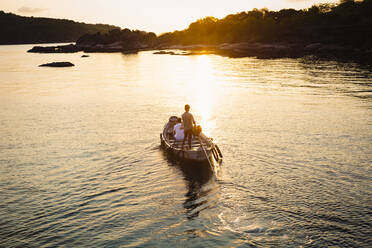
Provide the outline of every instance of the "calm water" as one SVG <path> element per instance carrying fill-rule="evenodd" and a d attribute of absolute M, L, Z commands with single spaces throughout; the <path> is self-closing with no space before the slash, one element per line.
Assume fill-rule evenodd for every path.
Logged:
<path fill-rule="evenodd" d="M 133 55 L 111 54 L 93 54 L 88 58 L 81 58 L 81 54 L 27 54 L 26 50 L 32 46 L 0 46 L 0 247 L 300 247 L 322 247 L 329 246 L 354 247 L 372 247 L 372 221 L 372 68 L 349 63 L 323 62 L 299 59 L 259 60 L 252 58 L 231 59 L 212 55 L 194 56 L 153 55 L 151 51 Z M 159 133 L 170 115 L 181 114 L 185 103 L 191 104 L 191 111 L 203 128 L 219 145 L 224 155 L 224 161 L 215 175 L 180 165 L 168 158 L 159 147 Z M 71 68 L 39 68 L 40 64 L 54 61 L 70 61 L 77 66 Z"/>

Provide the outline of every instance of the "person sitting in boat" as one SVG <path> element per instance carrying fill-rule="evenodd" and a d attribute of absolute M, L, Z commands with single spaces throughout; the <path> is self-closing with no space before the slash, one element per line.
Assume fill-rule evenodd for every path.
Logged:
<path fill-rule="evenodd" d="M 174 127 L 173 129 L 174 134 L 174 138 L 179 141 L 184 139 L 184 133 L 183 128 L 184 130 L 182 123 L 182 119 L 180 118 L 177 119 L 177 123 Z"/>
<path fill-rule="evenodd" d="M 190 148 L 191 148 L 192 131 L 193 127 L 196 123 L 192 114 L 190 112 L 189 114 L 190 107 L 187 103 L 185 106 L 185 112 L 182 116 L 182 120 L 184 128 L 184 135 L 183 146 L 184 144 L 186 139 L 188 139 L 188 143 Z"/>

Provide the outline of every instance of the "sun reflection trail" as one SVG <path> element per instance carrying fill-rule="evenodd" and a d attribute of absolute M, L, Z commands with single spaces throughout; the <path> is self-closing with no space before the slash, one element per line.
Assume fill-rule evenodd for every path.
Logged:
<path fill-rule="evenodd" d="M 210 59 L 210 55 L 201 55 L 196 58 L 195 65 L 195 72 L 191 79 L 190 86 L 193 90 L 192 108 L 193 108 L 198 118 L 197 120 L 202 127 L 204 132 L 208 134 L 214 129 L 215 125 L 213 120 L 214 114 L 214 108 L 216 101 L 216 95 L 217 91 L 216 84 L 216 80 L 214 76 L 214 71 Z"/>

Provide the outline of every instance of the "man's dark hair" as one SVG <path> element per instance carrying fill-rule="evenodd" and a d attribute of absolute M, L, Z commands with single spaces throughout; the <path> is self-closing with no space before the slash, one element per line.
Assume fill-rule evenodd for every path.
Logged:
<path fill-rule="evenodd" d="M 177 123 L 181 123 L 182 121 L 182 119 L 181 118 L 177 118 Z"/>

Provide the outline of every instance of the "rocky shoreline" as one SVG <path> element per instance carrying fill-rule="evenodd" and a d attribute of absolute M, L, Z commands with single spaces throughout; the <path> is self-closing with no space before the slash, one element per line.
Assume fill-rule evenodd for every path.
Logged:
<path fill-rule="evenodd" d="M 71 44 L 62 46 L 47 46 L 49 47 L 36 46 L 29 50 L 30 53 L 74 53 L 78 52 L 93 53 L 107 53 L 120 52 L 125 54 L 148 50 L 155 50 L 154 54 L 183 55 L 214 54 L 233 58 L 250 57 L 255 57 L 261 59 L 294 58 L 299 58 L 307 56 L 314 56 L 321 59 L 339 60 L 346 61 L 352 61 L 369 64 L 372 64 L 372 49 L 357 48 L 345 45 L 316 43 L 307 44 L 287 43 L 272 44 L 264 43 L 253 43 L 244 42 L 240 43 L 227 43 L 216 45 L 173 45 L 171 46 L 163 45 L 151 47 L 143 46 L 132 47 L 129 49 L 124 48 L 121 44 L 117 43 L 104 45 L 100 44 L 88 46 L 86 45 Z M 176 52 L 171 50 L 181 50 L 184 52 Z"/>
<path fill-rule="evenodd" d="M 209 54 L 214 54 L 233 58 L 250 57 L 255 57 L 259 59 L 297 58 L 312 56 L 316 58 L 322 59 L 342 61 L 351 61 L 368 64 L 372 64 L 372 49 L 355 48 L 351 46 L 335 44 L 324 44 L 320 43 L 302 44 L 295 44 L 297 43 L 287 44 L 249 43 L 243 42 L 245 43 L 226 43 L 214 46 L 203 45 L 183 46 L 171 46 L 162 49 L 175 50 L 185 50 L 189 52 L 175 53 L 171 55 L 186 55 Z"/>
<path fill-rule="evenodd" d="M 114 44 L 104 45 L 99 44 L 97 45 L 92 46 L 82 45 L 72 44 L 72 43 L 67 45 L 51 46 L 35 46 L 31 49 L 26 52 L 31 53 L 75 53 L 79 52 L 92 53 L 111 53 L 115 52 L 130 53 L 135 53 L 141 50 L 146 50 L 141 48 L 128 49 L 124 49 L 122 46 Z"/>

